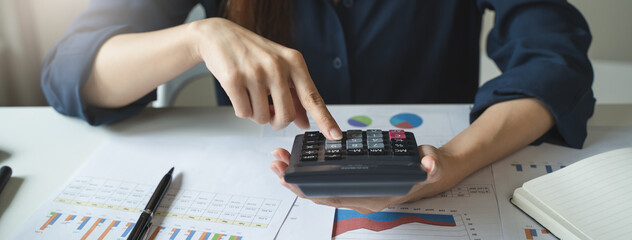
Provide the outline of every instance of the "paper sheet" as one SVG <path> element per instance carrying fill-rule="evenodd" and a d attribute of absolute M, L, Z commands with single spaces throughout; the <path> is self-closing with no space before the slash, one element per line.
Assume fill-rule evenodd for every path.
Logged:
<path fill-rule="evenodd" d="M 298 198 L 297 199 L 288 216 L 275 240 L 294 240 L 298 239 L 303 240 L 324 240 L 331 239 L 332 234 L 333 222 L 335 212 L 335 208 L 316 204 L 309 200 Z"/>
<path fill-rule="evenodd" d="M 540 225 L 509 202 L 515 188 L 521 187 L 524 182 L 562 168 L 582 159 L 604 152 L 624 147 L 629 147 L 632 142 L 632 128 L 626 127 L 588 127 L 588 137 L 582 150 L 546 144 L 539 146 L 530 146 L 520 151 L 515 154 L 493 164 L 493 170 L 503 229 L 504 239 L 557 239 Z"/>
<path fill-rule="evenodd" d="M 274 239 L 296 198 L 294 194 L 278 184 L 278 178 L 268 169 L 271 158 L 270 153 L 275 147 L 292 145 L 288 139 L 240 137 L 222 137 L 218 138 L 113 138 L 106 142 L 75 174 L 59 193 L 39 209 L 16 234 L 12 239 L 125 239 L 161 178 L 171 167 L 175 167 L 174 179 L 153 220 L 147 239 L 217 239 L 226 240 L 249 239 Z"/>
<path fill-rule="evenodd" d="M 335 230 L 335 240 L 366 239 L 399 239 L 403 240 L 412 239 L 465 239 L 469 240 L 482 239 L 502 239 L 499 214 L 493 186 L 491 168 L 486 167 L 467 178 L 451 190 L 433 197 L 415 202 L 390 207 L 381 212 L 368 215 L 359 215 L 357 212 L 345 209 L 338 209 Z"/>

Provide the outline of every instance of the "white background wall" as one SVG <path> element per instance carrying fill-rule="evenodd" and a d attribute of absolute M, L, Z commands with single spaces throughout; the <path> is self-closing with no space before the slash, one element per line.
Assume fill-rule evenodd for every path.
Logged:
<path fill-rule="evenodd" d="M 61 37 L 72 20 L 78 13 L 87 7 L 89 0 L 0 0 L 0 29 L 5 31 L 3 39 L 0 33 L 0 41 L 5 41 L 4 46 L 10 50 L 10 58 L 13 64 L 10 71 L 14 77 L 4 77 L 0 71 L 0 106 L 8 104 L 6 97 L 9 91 L 14 91 L 5 86 L 20 86 L 18 91 L 19 103 L 12 103 L 16 105 L 33 105 L 44 104 L 39 87 L 39 69 L 25 69 L 33 66 L 21 53 L 25 47 L 21 44 L 26 42 L 18 37 L 19 25 L 16 20 L 14 9 L 18 2 L 29 2 L 31 14 L 33 20 L 34 30 L 39 35 L 35 47 L 40 62 L 59 37 Z M 632 20 L 632 0 L 570 0 L 585 16 L 592 30 L 594 38 L 589 54 L 592 59 L 607 65 L 614 61 L 614 70 L 610 67 L 605 67 L 603 73 L 597 73 L 594 87 L 597 94 L 598 102 L 607 103 L 620 101 L 632 103 L 632 96 L 628 96 L 620 89 L 632 89 L 632 77 L 621 78 L 621 75 L 631 73 L 626 76 L 632 76 L 632 71 L 627 69 L 632 67 L 632 28 L 630 24 Z M 209 94 L 213 94 L 211 81 L 206 80 L 194 81 L 191 86 L 184 89 L 183 93 L 176 103 L 182 105 L 211 105 Z M 482 66 L 483 71 L 481 80 L 484 81 L 497 74 L 493 63 L 483 61 Z M 493 14 L 486 14 L 483 36 L 483 50 L 485 36 L 491 27 Z M 616 90 L 627 96 L 615 96 Z M 617 78 L 614 81 L 604 77 Z M 611 71 L 619 72 L 611 75 Z M 0 62 L 2 60 L 0 51 Z"/>

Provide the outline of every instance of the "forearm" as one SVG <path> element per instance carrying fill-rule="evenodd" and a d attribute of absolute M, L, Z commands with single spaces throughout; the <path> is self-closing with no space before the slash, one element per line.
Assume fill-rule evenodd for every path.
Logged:
<path fill-rule="evenodd" d="M 549 130 L 555 123 L 553 116 L 542 102 L 532 98 L 525 98 L 498 103 L 486 109 L 484 113 L 465 130 L 442 147 L 441 149 L 454 157 L 455 164 L 464 177 L 479 169 L 530 144 Z"/>
<path fill-rule="evenodd" d="M 192 40 L 188 31 L 187 24 L 157 31 L 142 33 L 123 34 L 112 37 L 103 44 L 96 56 L 90 77 L 82 89 L 82 95 L 90 105 L 102 107 L 120 107 L 129 104 L 153 90 L 158 86 L 166 82 L 200 62 L 199 58 L 195 57 Z"/>

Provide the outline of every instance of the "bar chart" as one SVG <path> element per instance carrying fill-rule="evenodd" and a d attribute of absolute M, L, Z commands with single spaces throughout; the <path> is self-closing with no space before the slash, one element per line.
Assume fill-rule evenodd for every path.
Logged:
<path fill-rule="evenodd" d="M 525 239 L 527 240 L 544 239 L 544 238 L 549 239 L 554 238 L 550 233 L 549 231 L 545 229 L 541 229 L 525 228 L 524 231 L 525 235 Z"/>
<path fill-rule="evenodd" d="M 556 170 L 566 167 L 566 165 L 564 164 L 550 164 L 546 163 L 534 164 L 530 164 L 512 163 L 511 165 L 515 172 L 524 172 L 531 171 L 535 172 L 538 171 L 544 174 L 545 173 L 550 173 Z"/>
<path fill-rule="evenodd" d="M 118 220 L 101 217 L 81 216 L 56 212 L 52 212 L 45 217 L 42 226 L 36 231 L 44 239 L 49 239 L 50 236 L 56 236 L 63 235 L 67 239 L 79 239 L 83 240 L 94 239 L 100 240 L 109 239 L 126 239 L 135 225 L 133 221 Z M 147 232 L 148 240 L 157 240 L 161 239 L 178 240 L 242 240 L 242 236 L 228 234 L 201 230 L 197 229 L 185 229 L 181 227 L 154 226 Z"/>
<path fill-rule="evenodd" d="M 266 228 L 279 207 L 280 200 L 204 192 L 174 189 L 170 189 L 159 206 L 156 215 L 161 216 L 178 218 L 198 221 L 211 222 L 257 228 Z M 139 213 L 151 196 L 152 186 L 110 180 L 106 179 L 86 177 L 78 177 L 69 184 L 58 196 L 54 201 L 62 203 Z"/>
<path fill-rule="evenodd" d="M 352 210 L 346 209 L 337 209 L 333 235 L 336 240 L 357 239 L 419 239 L 425 237 L 431 239 L 472 239 L 471 236 L 476 236 L 474 228 L 470 229 L 467 226 L 471 223 L 471 219 L 467 216 L 457 213 L 426 213 L 404 212 L 380 212 L 364 215 Z"/>

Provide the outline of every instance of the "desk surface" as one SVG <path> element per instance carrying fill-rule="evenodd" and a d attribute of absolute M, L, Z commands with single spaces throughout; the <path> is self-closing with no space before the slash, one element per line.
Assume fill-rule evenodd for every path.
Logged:
<path fill-rule="evenodd" d="M 93 127 L 80 120 L 63 116 L 57 113 L 51 107 L 2 107 L 0 111 L 0 165 L 10 165 L 13 170 L 13 176 L 0 196 L 0 233 L 4 236 L 10 236 L 44 203 L 61 187 L 81 164 L 108 136 L 185 136 L 189 137 L 237 135 L 246 136 L 259 136 L 262 130 L 261 126 L 235 116 L 231 107 L 195 108 L 146 109 L 141 114 L 122 122 L 108 126 Z M 597 105 L 595 114 L 589 122 L 590 126 L 632 126 L 632 105 Z M 330 106 L 330 108 L 351 108 L 352 106 L 341 106 Z M 379 105 L 385 107 L 396 107 L 396 105 Z"/>

